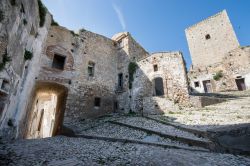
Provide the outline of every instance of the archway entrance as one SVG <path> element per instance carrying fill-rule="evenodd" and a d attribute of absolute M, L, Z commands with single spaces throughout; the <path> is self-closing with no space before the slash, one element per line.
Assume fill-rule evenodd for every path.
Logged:
<path fill-rule="evenodd" d="M 158 77 L 154 79 L 155 87 L 155 95 L 158 96 L 163 96 L 164 94 L 163 79 L 160 77 Z"/>
<path fill-rule="evenodd" d="M 51 137 L 56 135 L 60 132 L 63 120 L 64 114 L 67 95 L 67 91 L 68 92 L 67 88 L 62 85 L 54 83 L 42 82 L 38 82 L 36 86 L 34 94 L 33 99 L 31 99 L 32 103 L 31 108 L 30 115 L 28 119 L 28 124 L 26 134 L 26 138 L 40 138 Z"/>

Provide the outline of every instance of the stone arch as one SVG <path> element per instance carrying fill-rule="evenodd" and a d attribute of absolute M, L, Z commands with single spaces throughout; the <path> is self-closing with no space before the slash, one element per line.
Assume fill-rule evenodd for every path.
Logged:
<path fill-rule="evenodd" d="M 66 57 L 64 68 L 64 70 L 69 70 L 67 71 L 73 70 L 74 63 L 74 59 L 71 53 L 64 48 L 60 46 L 56 45 L 49 45 L 51 46 L 47 46 L 46 52 L 46 56 L 50 59 L 53 60 L 55 54 L 56 55 L 61 55 Z"/>
<path fill-rule="evenodd" d="M 40 81 L 35 84 L 35 86 L 32 97 L 30 100 L 30 106 L 28 111 L 29 115 L 26 121 L 26 125 L 25 138 L 40 138 L 51 137 L 60 134 L 62 127 L 65 109 L 66 105 L 66 101 L 68 93 L 68 88 L 60 84 L 56 83 Z"/>

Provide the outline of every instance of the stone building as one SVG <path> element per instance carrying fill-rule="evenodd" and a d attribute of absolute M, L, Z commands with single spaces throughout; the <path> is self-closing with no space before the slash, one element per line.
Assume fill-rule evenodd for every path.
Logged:
<path fill-rule="evenodd" d="M 83 29 L 76 33 L 54 23 L 52 16 L 42 4 L 40 0 L 31 1 L 25 0 L 16 1 L 2 0 L 0 4 L 0 40 L 1 66 L 0 76 L 1 80 L 0 101 L 0 135 L 11 138 L 40 138 L 49 137 L 58 134 L 67 128 L 74 129 L 73 124 L 79 123 L 87 118 L 92 118 L 112 112 L 128 113 L 132 111 L 141 114 L 162 112 L 176 104 L 187 105 L 189 99 L 185 64 L 181 52 L 169 52 L 150 54 L 127 32 L 117 34 L 111 39 Z"/>
<path fill-rule="evenodd" d="M 196 92 L 204 93 L 205 92 L 214 92 L 236 90 L 241 90 L 250 89 L 250 53 L 249 51 L 250 47 L 241 47 L 235 34 L 233 27 L 225 10 L 200 22 L 190 27 L 185 30 L 190 52 L 192 59 L 192 66 L 188 74 L 189 79 L 190 83 L 191 91 Z"/>

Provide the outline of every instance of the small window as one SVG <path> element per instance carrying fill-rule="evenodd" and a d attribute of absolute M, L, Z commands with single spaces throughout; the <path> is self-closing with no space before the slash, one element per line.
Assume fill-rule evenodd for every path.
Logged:
<path fill-rule="evenodd" d="M 89 62 L 88 67 L 88 75 L 91 77 L 95 76 L 94 75 L 94 71 L 95 63 L 93 62 Z"/>
<path fill-rule="evenodd" d="M 158 65 L 153 65 L 154 70 L 155 72 L 158 71 Z"/>
<path fill-rule="evenodd" d="M 100 107 L 101 102 L 101 98 L 97 97 L 96 97 L 94 101 L 94 106 L 96 107 Z"/>
<path fill-rule="evenodd" d="M 64 69 L 64 66 L 66 57 L 64 56 L 59 55 L 55 54 L 54 57 L 52 65 L 52 68 L 54 68 L 62 70 Z"/>
<path fill-rule="evenodd" d="M 205 36 L 206 40 L 209 40 L 211 38 L 210 34 L 208 34 Z"/>
<path fill-rule="evenodd" d="M 118 74 L 118 89 L 123 89 L 123 73 L 119 73 L 121 74 Z"/>
<path fill-rule="evenodd" d="M 9 81 L 8 81 L 4 79 L 2 81 L 1 89 L 7 92 L 9 91 L 10 86 Z"/>
<path fill-rule="evenodd" d="M 197 87 L 199 87 L 200 86 L 198 81 L 196 81 L 195 83 L 194 81 L 194 86 Z"/>

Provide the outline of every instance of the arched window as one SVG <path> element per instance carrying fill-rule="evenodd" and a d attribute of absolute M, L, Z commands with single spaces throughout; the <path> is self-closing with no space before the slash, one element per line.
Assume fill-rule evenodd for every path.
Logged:
<path fill-rule="evenodd" d="M 163 96 L 164 94 L 163 79 L 160 77 L 158 77 L 154 79 L 155 87 L 155 95 L 158 96 Z"/>

